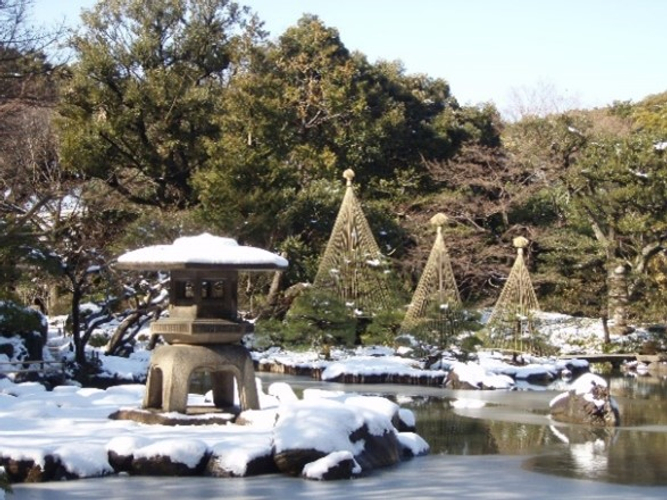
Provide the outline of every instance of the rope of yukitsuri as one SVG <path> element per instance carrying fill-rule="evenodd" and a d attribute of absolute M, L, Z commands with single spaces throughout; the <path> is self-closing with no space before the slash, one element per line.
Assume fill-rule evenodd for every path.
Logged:
<path fill-rule="evenodd" d="M 347 304 L 354 304 L 355 309 L 364 310 L 387 304 L 388 288 L 383 272 L 385 260 L 373 235 L 361 206 L 354 193 L 352 182 L 355 173 L 350 168 L 342 174 L 346 181 L 346 191 L 314 281 L 314 288 L 331 290 Z"/>
<path fill-rule="evenodd" d="M 517 250 L 517 256 L 504 287 L 487 322 L 487 327 L 490 332 L 497 330 L 502 334 L 502 330 L 512 329 L 511 339 L 500 338 L 496 335 L 491 334 L 491 343 L 501 343 L 492 347 L 510 348 L 519 351 L 524 351 L 522 331 L 527 328 L 529 333 L 534 333 L 534 326 L 531 319 L 535 312 L 539 311 L 539 304 L 532 283 L 529 272 L 524 262 L 524 250 L 530 242 L 524 237 L 517 237 L 512 241 Z"/>
<path fill-rule="evenodd" d="M 439 213 L 431 218 L 430 223 L 436 227 L 436 237 L 427 261 L 401 326 L 401 332 L 409 332 L 420 323 L 428 319 L 430 307 L 433 303 L 437 303 L 440 309 L 444 307 L 452 309 L 461 307 L 461 301 L 450 258 L 442 233 L 442 228 L 449 220 L 446 215 Z"/>

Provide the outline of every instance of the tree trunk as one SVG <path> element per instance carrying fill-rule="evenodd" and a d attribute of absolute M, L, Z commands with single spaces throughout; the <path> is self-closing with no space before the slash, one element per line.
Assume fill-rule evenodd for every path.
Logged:
<path fill-rule="evenodd" d="M 128 315 L 119 325 L 114 332 L 106 346 L 105 353 L 107 355 L 116 355 L 118 350 L 121 345 L 125 335 L 128 329 L 136 324 L 140 319 L 144 311 L 137 310 Z"/>
<path fill-rule="evenodd" d="M 146 322 L 150 321 L 152 316 L 153 321 L 157 320 L 165 307 L 158 304 L 154 304 L 146 307 L 140 307 L 125 318 L 116 329 L 113 334 L 106 347 L 105 354 L 110 355 L 118 355 L 119 349 L 133 339 Z M 131 335 L 127 335 L 127 332 L 132 329 Z M 151 337 L 158 337 L 154 335 Z"/>
<path fill-rule="evenodd" d="M 73 283 L 73 288 L 71 309 L 72 329 L 72 334 L 75 350 L 75 362 L 81 366 L 85 365 L 86 360 L 85 355 L 85 343 L 83 343 L 81 336 L 80 311 L 80 305 L 82 294 L 80 287 Z"/>
<path fill-rule="evenodd" d="M 275 306 L 277 300 L 278 294 L 280 287 L 280 283 L 282 272 L 280 271 L 275 271 L 273 277 L 267 296 L 267 304 L 271 307 Z"/>
<path fill-rule="evenodd" d="M 608 315 L 604 314 L 601 319 L 603 328 L 604 336 L 604 344 L 609 344 L 611 343 L 610 332 L 608 322 Z"/>
<path fill-rule="evenodd" d="M 47 303 L 46 307 L 53 315 L 57 309 L 60 299 L 60 293 L 57 284 L 50 284 L 48 293 L 47 298 Z"/>
<path fill-rule="evenodd" d="M 607 287 L 608 291 L 607 304 L 608 311 L 607 316 L 611 321 L 611 332 L 615 334 L 623 335 L 628 333 L 632 330 L 628 327 L 627 320 L 627 307 L 629 300 L 627 272 L 626 266 L 619 264 L 609 266 L 607 277 Z"/>

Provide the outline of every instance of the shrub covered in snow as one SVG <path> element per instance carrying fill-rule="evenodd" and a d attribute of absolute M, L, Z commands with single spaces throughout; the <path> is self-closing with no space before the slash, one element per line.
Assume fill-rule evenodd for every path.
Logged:
<path fill-rule="evenodd" d="M 10 301 L 0 301 L 0 360 L 8 361 L 25 360 L 42 360 L 42 349 L 46 341 L 47 333 L 47 324 L 46 317 L 37 310 L 22 307 Z"/>

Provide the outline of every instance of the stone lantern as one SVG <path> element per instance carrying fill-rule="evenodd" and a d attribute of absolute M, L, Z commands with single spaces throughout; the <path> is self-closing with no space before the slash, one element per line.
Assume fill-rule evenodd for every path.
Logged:
<path fill-rule="evenodd" d="M 241 409 L 255 409 L 259 407 L 253 364 L 247 349 L 239 343 L 242 337 L 251 330 L 252 325 L 240 319 L 237 310 L 238 271 L 268 271 L 285 269 L 289 263 L 283 257 L 258 248 L 238 245 L 234 239 L 217 237 L 206 233 L 198 236 L 178 238 L 172 245 L 161 245 L 146 247 L 121 255 L 118 259 L 118 267 L 122 269 L 167 271 L 171 273 L 169 316 L 155 321 L 151 326 L 151 334 L 162 336 L 167 344 L 156 348 L 151 358 L 143 407 L 161 411 L 186 413 L 190 378 L 195 371 L 206 371 L 210 374 L 214 404 L 217 408 L 228 408 L 234 405 L 234 382 L 236 381 Z"/>

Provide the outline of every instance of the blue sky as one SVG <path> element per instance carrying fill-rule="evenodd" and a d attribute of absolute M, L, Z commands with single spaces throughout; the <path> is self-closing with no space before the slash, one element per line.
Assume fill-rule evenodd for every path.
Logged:
<path fill-rule="evenodd" d="M 346 48 L 364 53 L 371 62 L 381 59 L 402 61 L 408 73 L 422 73 L 447 80 L 455 97 L 464 105 L 492 101 L 502 110 L 512 106 L 512 93 L 526 94 L 526 90 L 550 89 L 567 103 L 584 107 L 603 106 L 617 100 L 637 101 L 648 95 L 667 91 L 667 1 L 658 0 L 387 0 L 239 0 L 256 11 L 273 37 L 279 36 L 305 13 L 317 14 L 327 26 L 336 27 Z M 91 8 L 97 0 L 34 0 L 36 21 L 47 24 L 64 18 L 76 24 L 81 8 Z"/>

